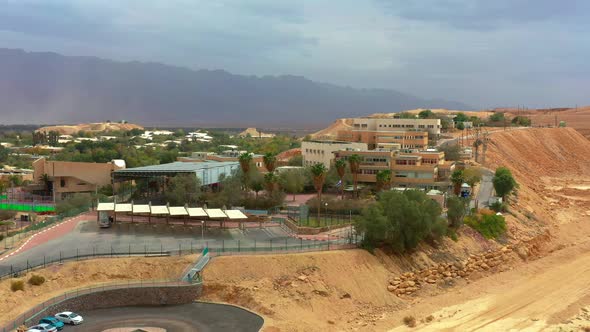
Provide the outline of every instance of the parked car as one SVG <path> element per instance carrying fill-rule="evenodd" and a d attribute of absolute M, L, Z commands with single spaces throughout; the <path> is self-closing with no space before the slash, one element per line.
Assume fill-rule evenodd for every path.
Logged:
<path fill-rule="evenodd" d="M 72 312 L 66 311 L 67 312 L 62 312 L 55 315 L 54 317 L 65 324 L 69 324 L 76 325 L 80 324 L 84 321 L 83 320 L 82 316 Z"/>
<path fill-rule="evenodd" d="M 64 323 L 57 319 L 57 318 L 49 316 L 42 318 L 39 322 L 39 324 L 48 324 L 53 326 L 58 330 L 62 330 L 64 326 Z"/>
<path fill-rule="evenodd" d="M 26 331 L 28 332 L 56 332 L 57 330 L 57 328 L 49 324 L 48 324 L 42 323 L 44 324 L 39 324 L 31 327 Z"/>

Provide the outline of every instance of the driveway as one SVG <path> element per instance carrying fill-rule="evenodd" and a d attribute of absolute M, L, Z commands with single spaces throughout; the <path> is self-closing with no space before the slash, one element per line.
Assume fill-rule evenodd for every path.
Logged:
<path fill-rule="evenodd" d="M 142 328 L 153 327 L 163 328 L 168 332 L 198 331 L 203 332 L 230 332 L 234 331 L 243 332 L 253 332 L 261 330 L 264 320 L 259 316 L 246 310 L 232 306 L 197 302 L 192 304 L 172 306 L 138 307 L 125 307 L 93 310 L 79 313 L 84 317 L 84 324 L 67 328 L 63 330 L 76 331 L 99 332 L 108 329 L 124 327 Z"/>
<path fill-rule="evenodd" d="M 494 173 L 487 169 L 482 169 L 483 173 L 482 180 L 479 185 L 479 189 L 476 196 L 476 200 L 478 201 L 478 205 L 480 208 L 484 207 L 488 207 L 490 198 L 494 196 L 494 189 L 492 180 Z M 470 204 L 471 208 L 475 207 L 475 202 L 472 200 Z"/>

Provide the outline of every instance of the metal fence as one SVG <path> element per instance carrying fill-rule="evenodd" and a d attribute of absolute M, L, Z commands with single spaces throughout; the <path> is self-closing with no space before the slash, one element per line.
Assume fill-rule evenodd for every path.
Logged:
<path fill-rule="evenodd" d="M 2 328 L 3 332 L 13 331 L 22 325 L 34 324 L 41 316 L 45 314 L 46 309 L 52 306 L 73 298 L 83 295 L 119 289 L 140 288 L 165 287 L 184 287 L 202 283 L 202 279 L 192 280 L 191 282 L 181 281 L 178 279 L 172 279 L 168 280 L 149 280 L 129 281 L 125 283 L 105 283 L 92 286 L 79 288 L 69 291 L 45 301 L 39 304 L 20 315 L 16 317 Z"/>

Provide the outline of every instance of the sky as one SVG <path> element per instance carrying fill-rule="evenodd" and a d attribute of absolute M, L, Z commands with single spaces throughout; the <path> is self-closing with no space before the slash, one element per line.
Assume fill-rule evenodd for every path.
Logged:
<path fill-rule="evenodd" d="M 309 0 L 293 1 L 271 0 L 116 0 L 0 0 L 0 47 L 24 49 L 30 51 L 50 51 L 68 55 L 91 55 L 116 60 L 158 62 L 197 69 L 223 69 L 236 74 L 255 75 L 301 75 L 313 80 L 361 88 L 388 88 L 426 98 L 439 98 L 464 102 L 478 108 L 514 106 L 547 107 L 590 105 L 590 0 L 497 0 L 491 1 L 469 0 Z"/>

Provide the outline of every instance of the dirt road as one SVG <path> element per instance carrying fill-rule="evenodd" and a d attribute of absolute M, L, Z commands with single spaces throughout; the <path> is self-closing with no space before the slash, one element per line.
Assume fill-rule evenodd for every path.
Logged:
<path fill-rule="evenodd" d="M 411 330 L 430 331 L 552 331 L 559 330 L 555 324 L 569 320 L 578 313 L 582 307 L 590 305 L 590 241 L 557 251 L 546 257 L 522 266 L 515 270 L 509 271 L 475 281 L 460 290 L 450 292 L 428 300 L 400 314 L 400 318 L 410 314 L 420 321 L 431 314 L 435 319 L 430 323 L 419 323 L 417 328 L 411 329 L 401 326 L 391 331 L 407 331 Z M 577 329 L 572 325 L 570 330 L 578 330 L 579 326 L 590 326 L 589 322 L 579 321 Z M 444 307 L 440 310 L 434 309 Z M 428 310 L 438 310 L 433 312 Z"/>

